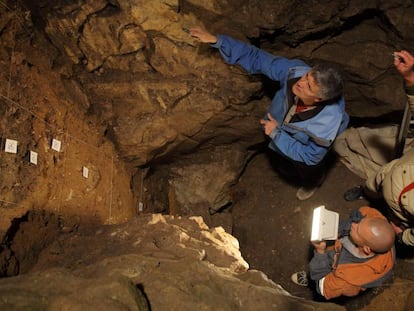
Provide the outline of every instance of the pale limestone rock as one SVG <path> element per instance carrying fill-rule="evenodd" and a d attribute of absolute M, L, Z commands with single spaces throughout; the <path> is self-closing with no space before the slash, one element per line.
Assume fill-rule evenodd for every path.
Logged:
<path fill-rule="evenodd" d="M 0 308 L 17 310 L 22 308 L 57 310 L 148 310 L 150 305 L 151 310 L 282 310 L 288 309 L 313 310 L 344 310 L 340 306 L 327 303 L 321 304 L 294 297 L 259 271 L 249 270 L 238 249 L 238 241 L 220 228 L 207 228 L 200 217 L 191 218 L 156 215 L 146 215 L 121 225 L 100 227 L 96 230 L 81 231 L 61 239 L 63 253 L 48 255 L 52 248 L 46 249 L 40 255 L 38 263 L 30 273 L 16 277 L 0 279 Z"/>
<path fill-rule="evenodd" d="M 236 181 L 241 171 L 246 160 L 244 152 L 233 148 L 226 148 L 222 147 L 213 151 L 208 155 L 210 163 L 205 163 L 203 158 L 199 159 L 199 163 L 172 166 L 171 172 L 171 176 L 169 180 L 170 192 L 173 192 L 169 204 L 174 207 L 171 212 L 177 214 L 189 215 L 194 206 L 205 206 L 213 214 L 233 201 L 232 195 L 229 189 Z"/>

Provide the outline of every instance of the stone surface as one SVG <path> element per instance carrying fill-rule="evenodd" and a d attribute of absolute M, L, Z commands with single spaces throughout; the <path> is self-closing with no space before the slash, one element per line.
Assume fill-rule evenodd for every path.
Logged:
<path fill-rule="evenodd" d="M 38 219 L 46 223 L 51 215 L 59 215 L 58 221 L 50 221 L 50 228 L 70 234 L 90 224 L 123 223 L 139 212 L 140 202 L 145 213 L 156 212 L 203 215 L 209 224 L 220 222 L 230 233 L 232 225 L 230 213 L 216 213 L 233 202 L 232 186 L 240 177 L 242 170 L 254 153 L 246 148 L 264 140 L 259 120 L 264 114 L 275 86 L 259 76 L 248 75 L 238 67 L 225 65 L 215 49 L 191 39 L 181 28 L 203 25 L 215 33 L 227 33 L 247 42 L 251 42 L 273 53 L 302 58 L 311 63 L 319 59 L 333 61 L 344 66 L 347 110 L 355 119 L 366 118 L 395 122 L 405 100 L 401 79 L 392 67 L 392 51 L 402 49 L 413 50 L 412 29 L 413 3 L 401 0 L 383 1 L 265 1 L 261 0 L 229 1 L 169 0 L 165 1 L 123 0 L 59 1 L 25 0 L 12 7 L 0 5 L 0 132 L 1 140 L 0 169 L 0 235 L 3 241 L 0 252 L 1 274 L 10 276 L 26 270 L 36 261 L 38 252 L 52 240 L 45 236 L 44 244 L 29 238 L 32 249 L 16 254 L 20 256 L 30 255 L 20 271 L 21 258 L 17 258 L 11 243 L 17 224 L 24 224 L 33 209 L 47 215 Z M 111 283 L 130 292 L 125 299 L 131 302 L 140 297 L 140 291 L 132 289 L 128 280 Z M 18 154 L 4 153 L 4 142 L 6 138 L 18 140 Z M 78 286 L 83 280 L 70 269 L 57 272 Z M 39 154 L 38 166 L 29 163 L 28 158 L 31 149 Z M 62 150 L 58 152 L 51 150 L 52 138 L 62 141 Z M 57 242 L 52 245 L 52 253 L 59 254 L 65 249 Z M 89 178 L 83 176 L 83 167 L 88 168 Z M 273 294 L 269 294 L 265 301 L 272 301 Z M 206 273 L 207 267 L 196 267 Z M 171 297 L 178 290 L 171 288 Z M 15 242 L 24 240 L 18 235 Z"/>
<path fill-rule="evenodd" d="M 73 310 L 253 310 L 291 309 L 299 310 L 343 310 L 341 306 L 311 302 L 292 296 L 259 271 L 251 270 L 239 251 L 238 241 L 219 227 L 209 229 L 200 217 L 182 218 L 154 214 L 135 218 L 122 225 L 100 226 L 60 236 L 59 241 L 62 252 L 56 253 L 56 246 L 52 245 L 40 254 L 38 262 L 29 273 L 15 277 L 0 279 L 0 309 L 5 310 L 22 310 L 26 308 L 56 310 L 68 309 Z"/>
<path fill-rule="evenodd" d="M 130 194 L 129 177 L 142 174 L 140 168 L 151 167 L 152 172 L 162 168 L 167 179 L 172 180 L 175 173 L 166 163 L 173 163 L 185 155 L 209 152 L 218 146 L 233 144 L 237 150 L 260 141 L 264 138 L 258 122 L 265 113 L 271 91 L 266 84 L 262 85 L 260 77 L 246 75 L 240 68 L 226 65 L 215 50 L 192 39 L 181 28 L 202 25 L 214 32 L 227 33 L 245 41 L 250 41 L 273 53 L 302 58 L 310 62 L 320 59 L 333 61 L 343 66 L 346 78 L 347 111 L 354 117 L 388 117 L 402 108 L 404 97 L 400 79 L 392 67 L 392 50 L 403 48 L 410 49 L 409 15 L 413 10 L 412 4 L 401 1 L 335 1 L 323 5 L 318 2 L 286 1 L 273 2 L 261 1 L 165 1 L 154 4 L 147 1 L 112 1 L 95 0 L 77 3 L 33 1 L 25 4 L 30 10 L 17 8 L 14 15 L 2 8 L 2 93 L 10 108 L 2 107 L 3 136 L 12 135 L 19 140 L 19 157 L 24 158 L 32 145 L 41 147 L 41 174 L 10 159 L 3 162 L 8 171 L 4 175 L 3 201 L 17 204 L 16 208 L 5 212 L 7 219 L 21 215 L 30 207 L 48 205 L 47 209 L 72 211 L 79 210 L 81 205 L 90 205 L 88 214 L 107 222 L 128 219 L 134 212 L 139 200 L 144 201 L 142 192 L 152 192 L 150 178 L 157 175 L 146 175 L 144 184 L 135 184 Z M 208 209 L 217 210 L 230 199 L 215 200 L 227 192 L 233 175 L 213 198 L 208 199 Z M 48 150 L 51 139 L 56 137 L 64 141 L 63 153 L 54 154 Z M 169 184 L 150 197 L 162 193 L 155 201 L 162 201 L 163 209 L 168 203 Z M 91 166 L 91 178 L 85 182 L 80 176 L 80 171 L 85 164 Z M 237 157 L 235 167 L 242 167 L 248 155 L 247 151 L 244 156 Z M 201 170 L 222 166 L 218 163 L 198 164 Z M 157 211 L 149 202 L 143 202 L 150 210 Z M 182 172 L 190 183 L 191 172 Z M 182 198 L 189 194 L 176 193 L 176 198 Z M 195 166 L 179 164 L 191 170 Z M 66 187 L 57 187 L 63 179 Z M 191 189 L 183 185 L 175 189 Z"/>

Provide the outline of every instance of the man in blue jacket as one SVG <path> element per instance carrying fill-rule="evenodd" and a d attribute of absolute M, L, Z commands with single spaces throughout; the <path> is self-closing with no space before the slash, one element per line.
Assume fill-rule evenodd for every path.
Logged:
<path fill-rule="evenodd" d="M 312 68 L 302 61 L 297 59 L 289 59 L 279 56 L 275 56 L 254 46 L 245 43 L 224 35 L 214 35 L 203 29 L 197 27 L 190 29 L 190 35 L 204 43 L 209 43 L 213 47 L 217 48 L 224 59 L 229 64 L 238 64 L 251 74 L 262 74 L 280 83 L 280 89 L 276 92 L 268 112 L 260 122 L 266 135 L 270 136 L 269 148 L 274 151 L 275 162 L 282 174 L 294 180 L 300 186 L 296 195 L 299 200 L 305 200 L 311 197 L 324 180 L 326 167 L 326 156 L 334 140 L 348 125 L 349 117 L 345 111 L 345 104 L 342 95 L 343 86 L 341 74 L 332 66 L 325 63 L 318 64 Z"/>

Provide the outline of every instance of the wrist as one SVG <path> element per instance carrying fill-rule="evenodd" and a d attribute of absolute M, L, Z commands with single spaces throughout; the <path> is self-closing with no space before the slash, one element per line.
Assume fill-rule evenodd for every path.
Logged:
<path fill-rule="evenodd" d="M 208 43 L 212 44 L 216 44 L 218 40 L 217 36 L 213 36 L 210 38 L 210 42 Z"/>
<path fill-rule="evenodd" d="M 219 36 L 217 35 L 211 35 L 210 39 L 209 37 L 209 42 L 207 42 L 213 46 L 218 47 L 219 47 Z"/>
<path fill-rule="evenodd" d="M 271 132 L 268 136 L 272 139 L 274 139 L 276 135 L 279 130 L 278 126 L 277 125 Z"/>
<path fill-rule="evenodd" d="M 405 85 L 409 87 L 410 86 L 414 86 L 414 71 L 411 71 L 413 72 L 409 75 L 405 77 L 404 78 Z"/>
<path fill-rule="evenodd" d="M 319 254 L 324 254 L 325 253 L 325 249 L 318 249 L 317 247 L 316 252 Z"/>

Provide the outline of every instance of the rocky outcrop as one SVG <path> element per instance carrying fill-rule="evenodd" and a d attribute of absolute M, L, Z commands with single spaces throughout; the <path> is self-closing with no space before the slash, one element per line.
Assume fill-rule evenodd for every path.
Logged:
<path fill-rule="evenodd" d="M 162 1 L 124 0 L 56 1 L 21 1 L 13 7 L 0 3 L 0 123 L 1 127 L 0 234 L 3 242 L 0 249 L 2 273 L 9 276 L 19 272 L 15 250 L 7 238 L 14 234 L 13 221 L 20 220 L 32 209 L 60 215 L 65 222 L 52 220 L 53 228 L 68 235 L 50 246 L 34 270 L 28 274 L 0 281 L 4 308 L 33 305 L 58 309 L 67 305 L 80 309 L 95 307 L 144 309 L 150 306 L 168 310 L 173 309 L 172 301 L 181 306 L 210 306 L 212 301 L 223 310 L 256 309 L 259 300 L 265 309 L 312 308 L 288 294 L 259 272 L 248 270 L 234 239 L 219 229 L 207 229 L 200 220 L 186 220 L 159 216 L 145 216 L 130 223 L 76 235 L 77 227 L 100 223 L 124 223 L 138 212 L 161 212 L 182 215 L 201 214 L 208 223 L 232 202 L 231 189 L 254 151 L 248 151 L 246 147 L 264 140 L 258 121 L 264 114 L 275 86 L 260 77 L 245 74 L 240 68 L 224 64 L 217 51 L 192 39 L 181 28 L 202 25 L 217 33 L 226 33 L 255 44 L 273 53 L 302 58 L 311 63 L 321 58 L 341 64 L 345 70 L 347 110 L 354 117 L 386 117 L 403 106 L 404 98 L 401 81 L 392 68 L 392 52 L 397 49 L 413 50 L 411 23 L 413 4 L 406 1 L 363 1 L 341 0 L 321 4 L 317 1 L 230 1 L 168 0 Z M 17 141 L 17 153 L 4 152 L 7 138 Z M 38 235 L 45 238 L 44 244 L 30 238 L 29 245 L 46 247 L 52 241 L 48 235 Z M 224 216 L 220 221 L 231 230 L 231 220 Z M 30 161 L 31 150 L 38 155 L 37 165 Z M 54 138 L 62 144 L 58 151 L 52 144 Z M 30 265 L 24 261 L 24 273 Z M 18 255 L 30 254 L 30 249 Z"/>
<path fill-rule="evenodd" d="M 58 211 L 85 204 L 110 206 L 100 218 L 106 222 L 113 218 L 113 204 L 132 197 L 130 193 L 115 193 L 109 198 L 98 193 L 128 188 L 128 180 L 122 181 L 121 174 L 142 176 L 138 167 L 151 167 L 151 172 L 163 168 L 167 179 L 172 180 L 176 175 L 168 165 L 189 154 L 196 159 L 224 144 L 230 149 L 241 150 L 262 140 L 264 136 L 257 121 L 265 114 L 271 89 L 258 77 L 246 75 L 240 68 L 226 65 L 215 50 L 194 40 L 181 29 L 202 24 L 214 32 L 231 34 L 242 40 L 251 42 L 274 53 L 301 58 L 311 62 L 322 58 L 342 65 L 346 76 L 347 111 L 354 116 L 385 116 L 401 108 L 405 99 L 400 79 L 392 68 L 392 51 L 403 48 L 410 49 L 409 15 L 413 10 L 412 4 L 399 1 L 335 1 L 325 5 L 299 1 L 268 2 L 264 1 L 183 1 L 173 0 L 156 3 L 141 0 L 121 1 L 96 0 L 77 3 L 32 1 L 26 3 L 27 7 L 11 9 L 3 7 L 2 30 L 2 93 L 11 110 L 2 110 L 9 119 L 19 119 L 19 124 L 2 120 L 5 135 L 18 137 L 22 157 L 26 156 L 33 144 L 48 153 L 47 167 L 38 176 L 47 176 L 47 181 L 23 170 L 21 166 L 13 164 L 14 158 L 6 164 L 12 176 L 20 175 L 17 179 L 8 178 L 3 193 L 3 200 L 25 206 L 53 205 Z M 249 155 L 245 150 L 244 156 L 236 157 L 237 163 L 225 173 L 229 176 L 207 208 L 217 211 L 232 200 L 216 199 L 228 197 L 229 187 L 237 178 Z M 119 205 L 130 205 L 128 216 L 134 211 L 138 201 L 144 201 L 142 193 L 154 190 L 132 182 L 134 197 Z M 64 140 L 64 153 L 49 151 L 52 138 Z M 175 185 L 173 190 L 170 183 L 159 193 L 175 193 L 179 189 L 190 188 Z M 46 187 L 29 190 L 29 182 L 32 178 Z M 91 178 L 87 180 L 80 178 L 83 166 L 90 170 Z M 37 200 L 24 201 L 32 192 L 40 192 Z M 127 164 L 127 171 L 122 172 L 117 156 Z M 221 167 L 220 161 L 199 169 L 207 171 L 211 165 Z M 115 144 L 117 155 L 113 155 L 114 151 L 108 139 Z M 146 175 L 146 185 L 151 184 L 151 175 Z M 186 194 L 177 192 L 175 198 L 184 198 Z M 154 211 L 149 202 L 144 202 L 149 211 Z M 111 180 L 114 176 L 119 185 L 114 187 Z M 67 187 L 57 187 L 62 179 Z M 38 151 L 43 160 L 46 153 Z M 78 119 L 87 120 L 81 126 Z M 176 209 L 186 209 L 184 203 Z M 90 214 L 103 214 L 100 210 Z M 22 135 L 32 131 L 32 136 Z M 206 202 L 201 197 L 198 203 Z"/>
<path fill-rule="evenodd" d="M 96 0 L 85 3 L 32 5 L 32 18 L 36 24 L 44 23 L 42 30 L 59 53 L 55 56 L 56 68 L 68 79 L 75 80 L 88 100 L 88 109 L 96 115 L 117 147 L 120 156 L 132 166 L 149 166 L 159 170 L 159 164 L 170 163 L 188 153 L 195 155 L 197 150 L 236 143 L 243 147 L 264 139 L 257 122 L 265 112 L 270 98 L 262 95 L 269 93 L 266 84 L 264 89 L 257 77 L 247 76 L 239 68 L 225 65 L 216 50 L 192 40 L 182 29 L 201 24 L 214 32 L 230 34 L 242 40 L 251 42 L 275 54 L 302 58 L 311 63 L 320 59 L 331 61 L 340 64 L 345 71 L 347 110 L 354 117 L 381 117 L 392 121 L 393 112 L 401 109 L 405 100 L 400 78 L 393 69 L 393 50 L 412 48 L 409 15 L 414 11 L 411 3 L 396 1 L 336 1 L 322 4 L 314 2 L 292 1 L 273 2 L 253 1 L 165 1 L 156 4 L 146 1 L 110 1 Z M 217 196 L 224 196 L 230 189 L 222 188 Z M 163 192 L 177 191 L 168 186 Z M 240 158 L 239 166 L 243 167 L 245 159 Z M 222 208 L 212 204 L 209 208 Z M 175 173 L 171 172 L 170 180 Z"/>
<path fill-rule="evenodd" d="M 1 152 L 0 203 L 0 237 L 2 241 L 13 220 L 20 218 L 32 209 L 40 209 L 64 215 L 81 215 L 82 222 L 103 223 L 116 223 L 125 221 L 135 214 L 135 209 L 130 184 L 131 175 L 124 162 L 119 159 L 114 145 L 104 134 L 105 130 L 94 116 L 88 113 L 89 99 L 79 84 L 74 80 L 64 78 L 53 69 L 54 56 L 58 53 L 40 33 L 36 32 L 30 18 L 30 14 L 24 15 L 20 10 L 10 11 L 1 6 L 0 43 L 0 73 Z M 15 141 L 17 147 L 15 152 L 5 152 L 6 140 Z"/>
<path fill-rule="evenodd" d="M 165 216 L 155 214 L 136 218 L 123 225 L 101 226 L 62 236 L 53 244 L 40 254 L 38 264 L 27 274 L 0 280 L 0 309 L 5 310 L 41 309 L 56 310 L 66 309 L 89 310 L 229 310 L 284 310 L 288 309 L 303 310 L 344 310 L 341 306 L 311 302 L 292 296 L 265 276 L 262 272 L 251 270 L 240 254 L 238 241 L 219 227 L 209 229 L 200 217 L 185 218 Z"/>

